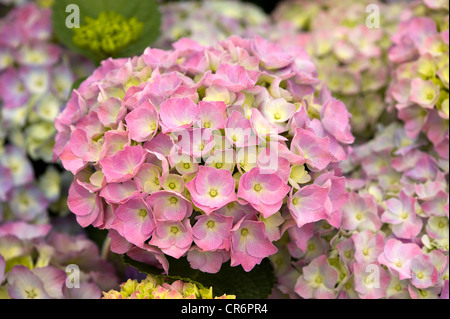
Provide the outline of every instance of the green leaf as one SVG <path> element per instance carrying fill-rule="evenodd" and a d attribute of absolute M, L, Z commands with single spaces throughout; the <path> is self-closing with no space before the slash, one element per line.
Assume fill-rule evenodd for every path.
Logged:
<path fill-rule="evenodd" d="M 97 63 L 109 57 L 105 56 L 100 56 L 88 49 L 78 47 L 73 41 L 74 30 L 66 26 L 66 19 L 72 12 L 66 12 L 66 7 L 71 4 L 78 5 L 80 13 L 80 25 L 83 25 L 85 17 L 97 18 L 101 12 L 115 12 L 120 14 L 127 18 L 135 17 L 144 24 L 140 37 L 125 48 L 115 54 L 112 58 L 127 57 L 142 54 L 145 48 L 151 45 L 151 43 L 157 39 L 159 35 L 161 22 L 161 17 L 156 0 L 59 0 L 54 2 L 52 19 L 54 32 L 59 41 L 69 48 L 71 51 L 76 52 L 85 56 Z"/>
<path fill-rule="evenodd" d="M 214 295 L 219 296 L 224 294 L 231 295 L 235 295 L 239 299 L 266 299 L 271 293 L 275 282 L 275 278 L 272 266 L 267 258 L 262 261 L 260 265 L 256 265 L 250 272 L 245 272 L 242 267 L 231 267 L 229 262 L 223 264 L 221 269 L 218 273 L 214 274 L 205 273 L 191 268 L 186 258 L 175 259 L 167 256 L 169 263 L 169 275 L 165 277 L 187 281 L 208 288 L 212 286 Z M 162 271 L 161 269 L 136 261 L 125 255 L 124 262 L 136 268 L 142 272 L 153 275 L 161 275 Z"/>

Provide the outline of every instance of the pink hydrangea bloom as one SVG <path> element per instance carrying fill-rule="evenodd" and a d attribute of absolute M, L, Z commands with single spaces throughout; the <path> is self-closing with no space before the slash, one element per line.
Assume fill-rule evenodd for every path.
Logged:
<path fill-rule="evenodd" d="M 265 234 L 265 227 L 263 223 L 258 221 L 245 220 L 243 217 L 233 228 L 231 231 L 231 266 L 241 265 L 245 271 L 250 271 L 255 265 L 260 263 L 265 258 L 276 253 L 277 249 L 270 241 Z"/>
<path fill-rule="evenodd" d="M 155 231 L 149 243 L 159 248 L 166 254 L 175 258 L 179 258 L 187 252 L 191 245 L 193 239 L 192 234 L 192 229 L 187 219 L 182 223 L 178 221 L 174 222 L 170 221 L 157 221 Z"/>
<path fill-rule="evenodd" d="M 338 279 L 338 272 L 328 264 L 326 256 L 319 256 L 312 261 L 307 266 L 303 268 L 303 273 L 299 278 L 295 286 L 295 290 L 302 298 L 309 299 L 313 298 L 322 299 L 334 299 L 336 296 L 334 289 Z"/>
<path fill-rule="evenodd" d="M 115 218 L 111 227 L 116 230 L 125 238 L 130 242 L 138 246 L 142 247 L 145 242 L 152 234 L 155 227 L 155 223 L 153 213 L 143 197 L 138 195 L 121 205 L 119 205 L 115 212 Z"/>
<path fill-rule="evenodd" d="M 411 278 L 411 263 L 413 258 L 418 255 L 422 253 L 420 247 L 415 244 L 411 243 L 405 244 L 398 240 L 394 239 L 389 239 L 386 243 L 384 251 L 379 257 L 378 259 L 381 264 L 385 265 L 392 271 L 398 273 L 401 280 Z"/>
<path fill-rule="evenodd" d="M 393 224 L 392 229 L 395 235 L 400 238 L 411 239 L 415 238 L 421 231 L 423 224 L 422 220 L 416 215 L 416 201 L 413 197 L 408 196 L 402 191 L 399 196 L 399 198 L 393 198 L 386 201 L 387 209 L 380 219 L 385 223 Z"/>
<path fill-rule="evenodd" d="M 193 227 L 193 238 L 196 245 L 204 251 L 214 251 L 221 249 L 230 250 L 230 232 L 233 225 L 233 218 L 213 213 L 208 216 L 206 215 L 199 216 L 199 217 L 196 223 Z"/>
<path fill-rule="evenodd" d="M 243 199 L 252 205 L 257 210 L 261 212 L 263 216 L 267 218 L 277 212 L 281 207 L 284 198 L 289 191 L 289 187 L 285 184 L 283 182 L 277 174 L 262 174 L 259 168 L 254 168 L 241 177 L 237 196 Z"/>
<path fill-rule="evenodd" d="M 193 203 L 207 214 L 211 213 L 213 211 L 221 208 L 231 202 L 238 200 L 235 191 L 235 183 L 230 171 L 229 170 L 217 169 L 205 166 L 201 166 L 197 175 L 193 180 L 185 185 L 190 192 Z"/>

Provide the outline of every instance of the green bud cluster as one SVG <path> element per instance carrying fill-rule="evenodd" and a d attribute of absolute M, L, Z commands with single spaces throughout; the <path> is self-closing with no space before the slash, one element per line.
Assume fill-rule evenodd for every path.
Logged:
<path fill-rule="evenodd" d="M 84 24 L 74 30 L 73 40 L 76 45 L 82 48 L 89 49 L 100 56 L 113 56 L 138 39 L 142 33 L 144 24 L 134 17 L 128 19 L 120 14 L 115 12 L 101 12 L 97 18 L 87 17 L 85 19 Z"/>

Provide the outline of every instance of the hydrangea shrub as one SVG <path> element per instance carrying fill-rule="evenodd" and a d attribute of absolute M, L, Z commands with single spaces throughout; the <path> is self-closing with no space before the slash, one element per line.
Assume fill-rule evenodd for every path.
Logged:
<path fill-rule="evenodd" d="M 314 65 L 302 50 L 286 51 L 275 44 L 258 37 L 247 39 L 234 36 L 213 46 L 203 46 L 190 39 L 180 39 L 172 50 L 148 49 L 140 56 L 128 59 L 108 59 L 74 92 L 65 109 L 56 119 L 57 135 L 54 154 L 75 177 L 69 191 L 68 205 L 80 225 L 108 229 L 112 250 L 142 262 L 159 266 L 169 272 L 166 255 L 177 259 L 186 256 L 192 268 L 211 273 L 217 273 L 225 261 L 249 271 L 263 260 L 277 252 L 276 242 L 285 234 L 295 242 L 298 233 L 322 220 L 332 228 L 339 228 L 343 205 L 348 197 L 344 181 L 336 165 L 346 157 L 347 145 L 353 142 L 349 121 L 350 116 L 342 102 L 333 98 L 316 77 Z"/>

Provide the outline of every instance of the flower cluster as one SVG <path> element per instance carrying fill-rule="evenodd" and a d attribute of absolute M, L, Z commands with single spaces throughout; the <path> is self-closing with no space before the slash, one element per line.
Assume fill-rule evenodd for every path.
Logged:
<path fill-rule="evenodd" d="M 28 222 L 47 222 L 49 208 L 60 215 L 67 211 L 65 190 L 69 188 L 66 182 L 68 173 L 61 174 L 58 167 L 40 163 L 36 160 L 42 160 L 49 163 L 52 159 L 52 151 L 56 132 L 54 120 L 69 95 L 77 71 L 69 63 L 69 55 L 51 41 L 52 30 L 49 9 L 43 9 L 31 4 L 16 7 L 4 18 L 0 20 L 0 183 L 0 222 L 10 220 L 22 220 Z M 79 72 L 86 73 L 92 67 L 83 60 Z M 71 62 L 75 63 L 78 57 L 70 57 Z"/>
<path fill-rule="evenodd" d="M 219 272 L 222 264 L 231 259 L 231 266 L 241 265 L 247 272 L 277 250 L 273 243 L 287 230 L 294 236 L 305 226 L 323 220 L 332 227 L 339 227 L 343 205 L 348 197 L 344 177 L 339 176 L 338 163 L 346 158 L 347 146 L 355 140 L 350 132 L 349 114 L 341 101 L 332 98 L 328 90 L 320 88 L 313 64 L 299 47 L 291 53 L 259 37 L 248 39 L 233 36 L 213 46 L 204 47 L 190 39 L 184 38 L 175 43 L 173 50 L 147 49 L 142 56 L 126 59 L 108 59 L 74 92 L 65 109 L 55 120 L 58 131 L 54 152 L 64 167 L 76 176 L 69 190 L 68 204 L 80 225 L 109 229 L 112 250 L 142 262 L 155 263 L 168 270 L 166 255 L 176 258 L 186 256 L 192 268 L 211 273 Z"/>
<path fill-rule="evenodd" d="M 361 298 L 365 299 L 394 298 L 448 298 L 449 203 L 448 186 L 448 163 L 444 166 L 424 151 L 424 140 L 412 139 L 407 136 L 402 125 L 396 123 L 381 129 L 375 139 L 354 149 L 349 156 L 341 165 L 347 176 L 347 186 L 351 193 L 343 208 L 340 230 L 334 230 L 321 222 L 297 232 L 296 240 L 302 243 L 301 251 L 292 243 L 280 245 L 278 253 L 271 257 L 278 279 L 278 290 L 292 298 Z"/>
<path fill-rule="evenodd" d="M 363 140 L 372 136 L 376 124 L 384 110 L 384 93 L 389 81 L 389 72 L 387 54 L 387 50 L 389 46 L 389 38 L 396 26 L 399 12 L 405 6 L 398 4 L 385 4 L 375 1 L 356 1 L 352 0 L 340 1 L 327 0 L 315 1 L 295 0 L 280 3 L 273 15 L 277 24 L 274 28 L 272 37 L 283 46 L 299 45 L 305 48 L 312 57 L 318 68 L 319 78 L 323 80 L 336 98 L 341 99 L 347 106 L 352 116 L 352 131 Z M 380 19 L 378 26 L 367 26 L 367 23 L 377 23 L 369 18 L 366 9 L 369 4 L 381 12 L 375 19 Z"/>
<path fill-rule="evenodd" d="M 43 160 L 51 163 L 55 132 L 54 121 L 61 108 L 69 96 L 73 83 L 78 75 L 91 73 L 91 64 L 76 56 L 72 56 L 59 46 L 51 42 L 52 32 L 51 17 L 51 10 L 37 7 L 34 3 L 16 7 L 4 18 L 0 19 L 0 123 L 1 127 L 0 146 L 4 143 L 5 138 L 16 146 L 24 149 L 33 160 Z M 78 72 L 73 66 L 77 64 Z"/>
<path fill-rule="evenodd" d="M 239 1 L 225 0 L 227 1 L 212 1 L 203 0 L 199 1 L 191 1 L 169 2 L 160 6 L 160 10 L 162 14 L 162 32 L 161 36 L 154 46 L 159 48 L 170 49 L 173 42 L 185 37 L 192 39 L 203 45 L 210 45 L 223 40 L 232 35 L 236 35 L 244 37 L 256 34 L 263 35 L 270 27 L 270 18 L 259 7 L 252 4 Z"/>
<path fill-rule="evenodd" d="M 118 286 L 118 279 L 112 266 L 100 257 L 98 247 L 83 235 L 69 235 L 67 231 L 58 231 L 49 224 L 34 225 L 23 222 L 9 222 L 0 225 L 0 299 L 10 298 L 19 299 L 100 299 L 102 290 L 111 289 Z"/>
<path fill-rule="evenodd" d="M 57 212 L 61 215 L 67 208 L 67 204 L 64 203 L 68 196 L 63 196 L 63 190 L 67 188 L 68 174 L 61 174 L 54 166 L 48 166 L 45 171 L 40 174 L 39 178 L 35 178 L 35 169 L 23 150 L 13 145 L 7 145 L 3 151 L 0 151 L 0 222 L 15 220 L 37 223 L 47 222 L 49 218 L 48 212 L 49 210 Z"/>
<path fill-rule="evenodd" d="M 147 278 L 140 282 L 130 279 L 126 282 L 120 285 L 120 291 L 111 290 L 107 292 L 103 292 L 103 299 L 235 299 L 235 296 L 231 295 L 224 295 L 220 297 L 213 297 L 213 286 L 208 289 L 201 287 L 199 288 L 196 284 L 179 280 L 174 281 L 172 284 L 167 283 L 164 279 L 165 278 L 148 275 Z"/>
<path fill-rule="evenodd" d="M 440 162 L 426 151 L 427 141 L 420 138 L 409 138 L 406 128 L 399 124 L 392 124 L 381 129 L 373 141 L 354 149 L 346 169 L 350 168 L 352 172 L 347 181 L 352 191 L 348 202 L 344 208 L 342 228 L 352 232 L 350 239 L 342 238 L 336 246 L 342 262 L 346 265 L 353 263 L 353 279 L 348 282 L 347 296 L 357 293 L 360 297 L 375 298 L 436 298 L 441 295 L 448 299 L 449 204 L 448 163 Z M 367 265 L 377 266 L 380 284 L 378 289 L 368 289 L 365 278 L 372 273 L 367 271 Z"/>
<path fill-rule="evenodd" d="M 398 116 L 405 124 L 406 133 L 412 139 L 422 133 L 432 142 L 434 151 L 444 160 L 449 160 L 449 28 L 448 3 L 428 0 L 423 2 L 428 6 L 421 9 L 426 11 L 426 16 L 415 15 L 401 23 L 398 28 L 398 32 L 392 36 L 392 46 L 389 51 L 389 59 L 393 66 L 393 79 L 388 91 L 390 104 L 396 109 Z"/>

